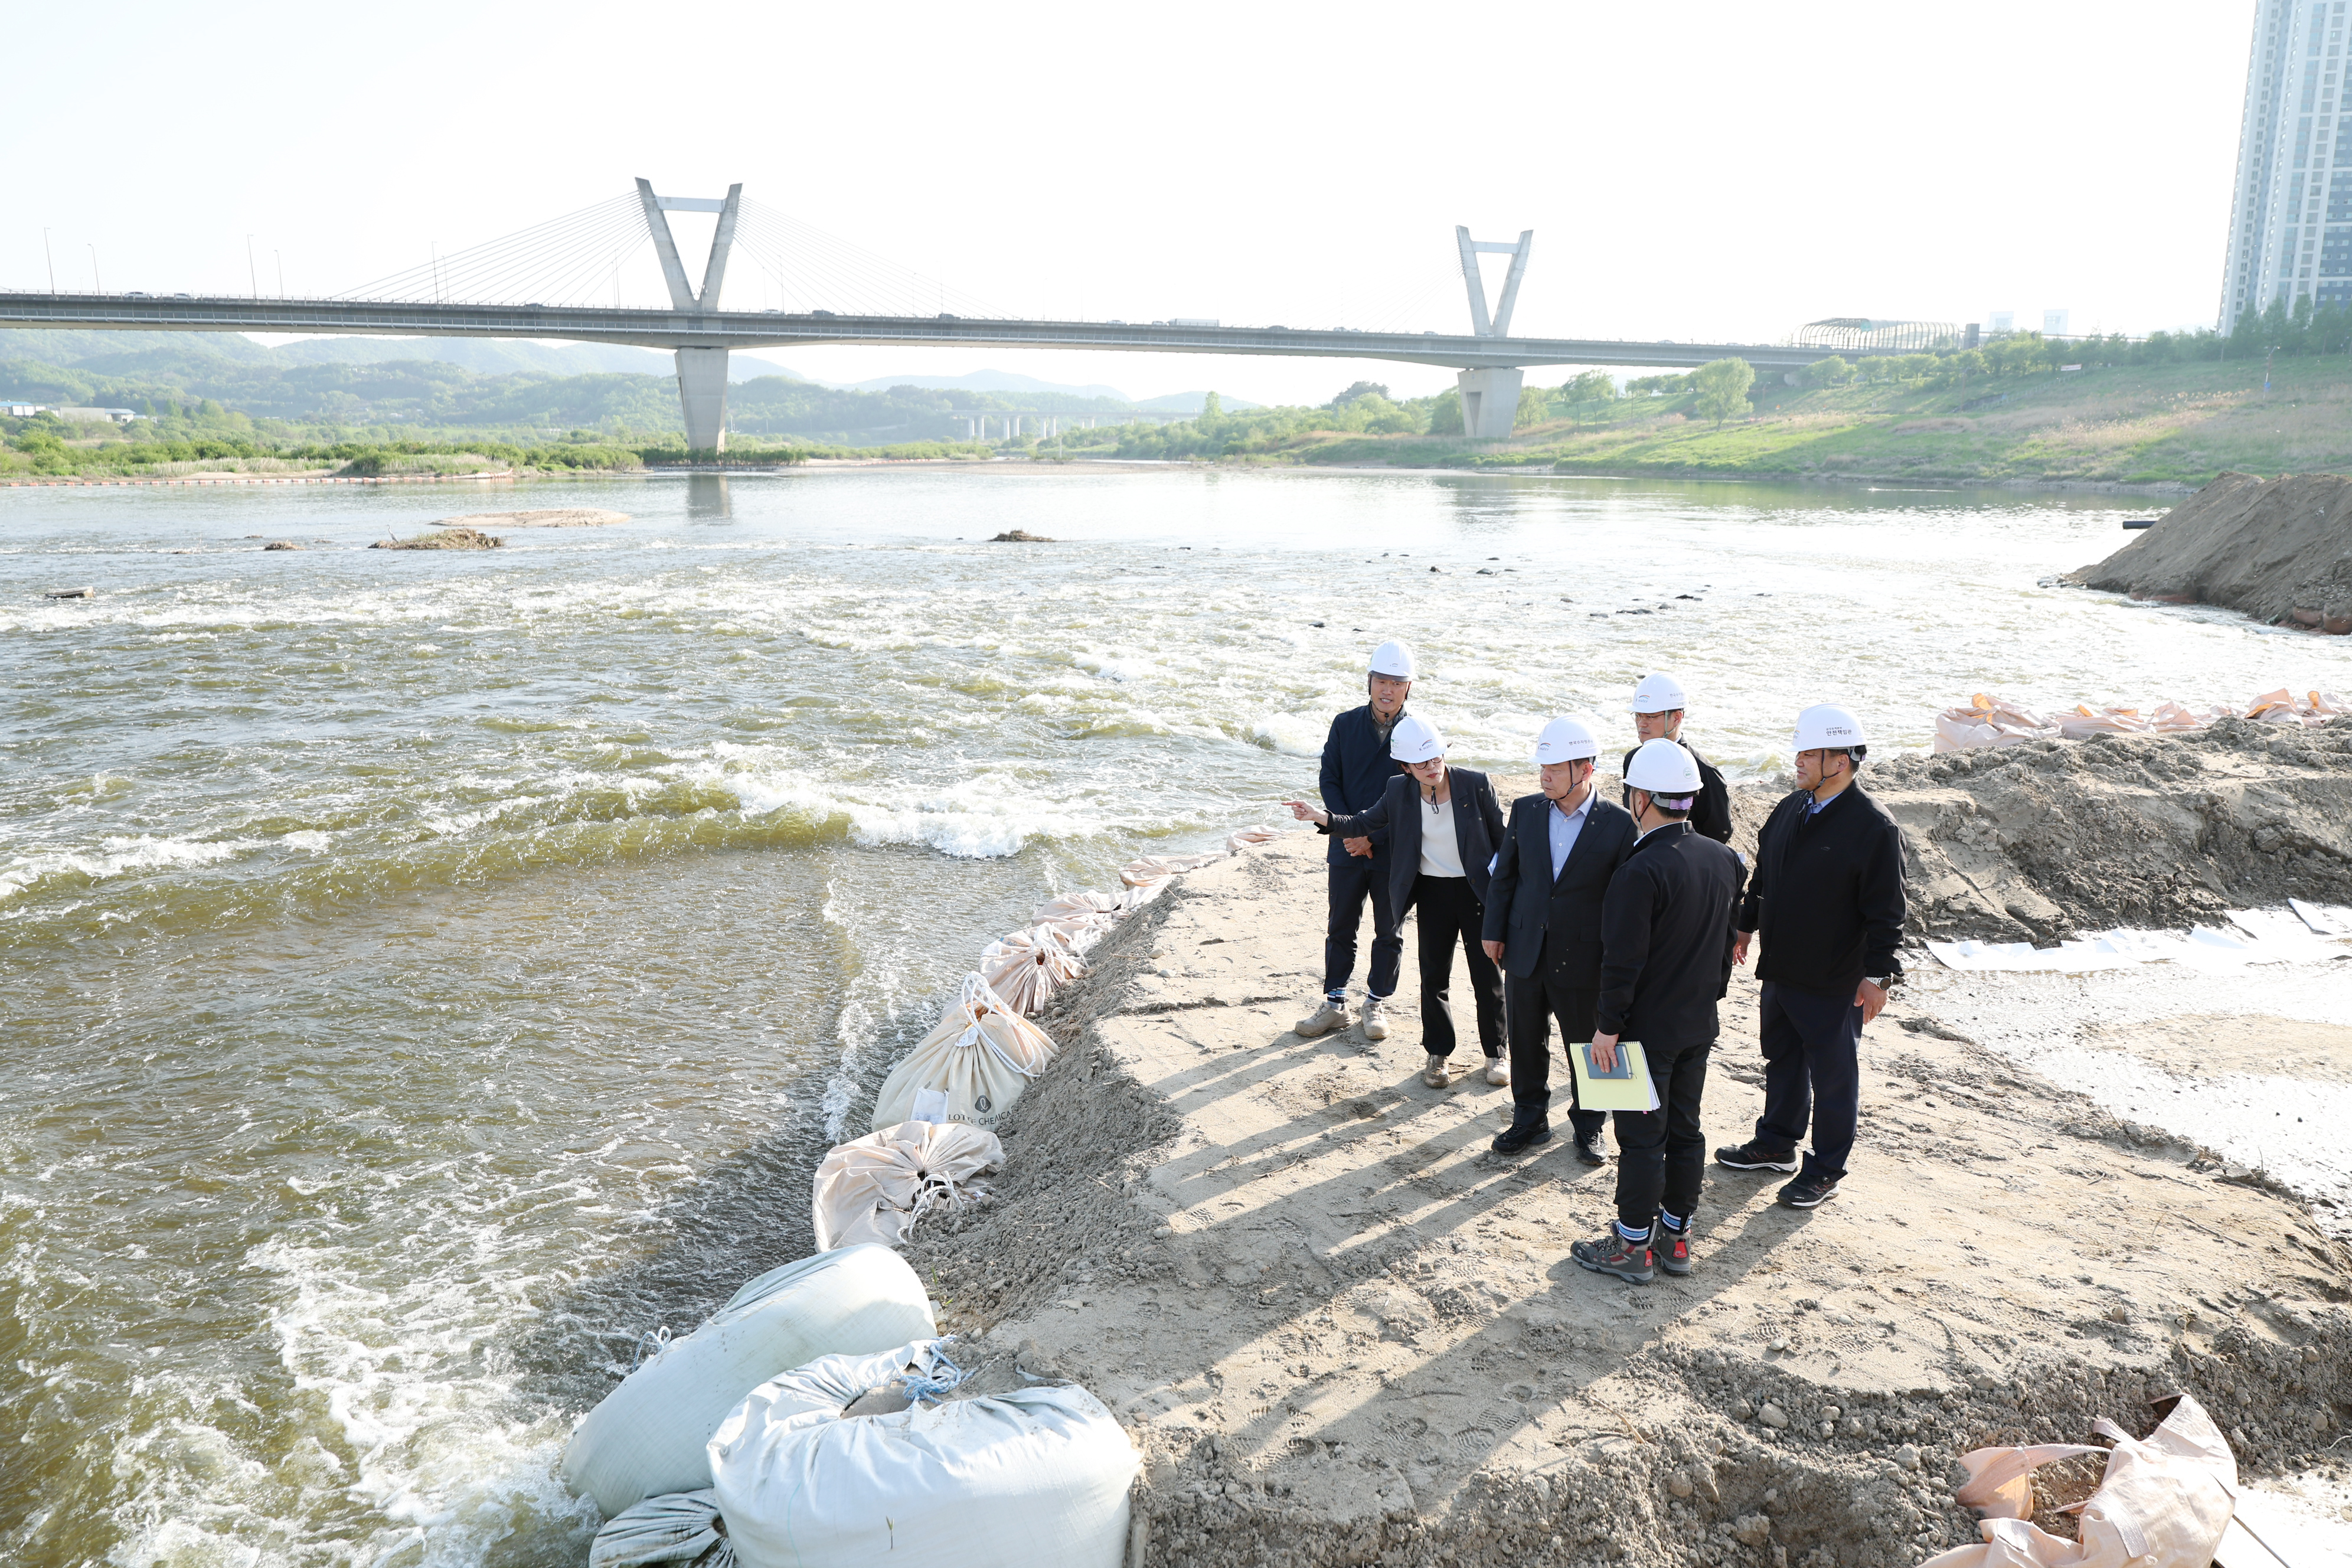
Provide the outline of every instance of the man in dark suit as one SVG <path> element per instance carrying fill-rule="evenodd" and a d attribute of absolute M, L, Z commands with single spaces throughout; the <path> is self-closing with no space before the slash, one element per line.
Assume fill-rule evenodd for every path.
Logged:
<path fill-rule="evenodd" d="M 1706 1163 L 1699 1110 L 1708 1058 L 1719 1032 L 1718 1005 L 1733 968 L 1736 913 L 1743 870 L 1735 852 L 1696 833 L 1687 819 L 1699 792 L 1699 772 L 1686 751 L 1664 737 L 1644 742 L 1626 773 L 1643 836 L 1612 882 L 1604 900 L 1602 982 L 1590 1058 L 1596 1073 L 1614 1070 L 1620 1040 L 1640 1041 L 1659 1108 L 1615 1112 L 1619 1154 L 1616 1221 L 1599 1240 L 1572 1244 L 1570 1256 L 1584 1268 L 1646 1285 L 1658 1266 L 1677 1276 L 1691 1272 L 1690 1232 Z"/>
<path fill-rule="evenodd" d="M 1402 909 L 1390 902 L 1390 835 L 1385 831 L 1331 838 L 1328 858 L 1328 898 L 1323 1002 L 1295 1026 L 1300 1037 L 1311 1038 L 1348 1026 L 1347 990 L 1353 971 L 1364 904 L 1370 899 L 1375 926 L 1362 1018 L 1364 1037 L 1378 1042 L 1389 1034 L 1383 1002 L 1395 991 L 1401 967 Z M 1343 816 L 1370 809 L 1401 769 L 1390 755 L 1390 735 L 1403 713 L 1416 668 L 1412 648 L 1391 639 L 1373 650 L 1367 677 L 1368 703 L 1335 716 L 1322 752 L 1318 790 L 1327 811 Z"/>
<path fill-rule="evenodd" d="M 1426 1086 L 1443 1089 L 1456 1079 L 1450 1062 L 1457 1039 L 1449 1000 L 1454 949 L 1465 950 L 1488 1084 L 1507 1085 L 1511 1078 L 1503 1056 L 1503 995 L 1499 973 L 1479 942 L 1495 847 L 1503 828 L 1500 807 L 1486 774 L 1444 762 L 1445 742 L 1433 725 L 1414 715 L 1400 720 L 1391 734 L 1391 756 L 1408 771 L 1391 781 L 1376 805 L 1354 816 L 1337 816 L 1297 801 L 1287 803 L 1300 820 L 1311 820 L 1336 837 L 1382 831 L 1390 837 L 1388 897 L 1398 916 L 1416 906 Z"/>
<path fill-rule="evenodd" d="M 1674 742 L 1688 753 L 1699 771 L 1700 785 L 1689 820 L 1695 832 L 1727 845 L 1733 834 L 1727 783 L 1721 773 L 1682 737 L 1685 696 L 1680 682 L 1673 676 L 1654 673 L 1640 681 L 1629 704 L 1637 732 L 1637 747 L 1626 752 L 1620 767 L 1628 771 L 1639 745 L 1661 737 Z M 1624 792 L 1624 804 L 1631 808 L 1633 791 L 1629 784 Z"/>
<path fill-rule="evenodd" d="M 1536 750 L 1541 792 L 1513 803 L 1486 904 L 1483 948 L 1503 968 L 1514 1092 L 1514 1121 L 1492 1143 L 1496 1152 L 1511 1153 L 1549 1142 L 1549 1034 L 1554 1017 L 1570 1048 L 1592 1038 L 1601 960 L 1601 906 L 1605 889 L 1638 837 L 1633 819 L 1622 808 L 1598 798 L 1593 784 L 1599 741 L 1590 723 L 1558 718 L 1544 727 Z M 1604 1163 L 1601 1142 L 1607 1114 L 1577 1109 L 1570 1075 L 1570 1117 L 1579 1158 L 1590 1165 Z"/>

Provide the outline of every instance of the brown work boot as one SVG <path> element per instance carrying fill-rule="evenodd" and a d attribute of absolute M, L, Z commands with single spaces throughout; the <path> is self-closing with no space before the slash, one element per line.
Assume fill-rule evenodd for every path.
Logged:
<path fill-rule="evenodd" d="M 1344 1028 L 1350 1022 L 1344 1003 L 1325 999 L 1315 1013 L 1300 1020 L 1295 1026 L 1295 1032 L 1300 1038 L 1315 1038 L 1339 1028 Z"/>

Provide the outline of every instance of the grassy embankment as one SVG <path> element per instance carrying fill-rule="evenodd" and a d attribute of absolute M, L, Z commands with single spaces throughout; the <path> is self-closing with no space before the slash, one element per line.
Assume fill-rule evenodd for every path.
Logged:
<path fill-rule="evenodd" d="M 878 448 L 750 442 L 731 446 L 725 455 L 688 451 L 682 444 L 628 447 L 589 441 L 525 447 L 465 436 L 393 442 L 285 443 L 244 438 L 158 439 L 132 428 L 120 436 L 84 436 L 91 426 L 28 420 L 0 449 L 0 479 L 169 479 L 194 475 L 310 476 L 360 479 L 511 473 L 524 478 L 633 471 L 653 467 L 720 461 L 734 467 L 793 466 L 817 458 L 908 460 L 986 458 L 993 448 L 971 443 L 916 442 Z"/>
<path fill-rule="evenodd" d="M 2332 356 L 2277 360 L 2267 396 L 2260 359 L 2098 367 L 2073 373 L 1971 378 L 1958 387 L 1900 383 L 1802 389 L 1759 379 L 1752 415 L 1718 425 L 1693 417 L 1694 394 L 1627 398 L 1521 427 L 1508 442 L 1471 443 L 1458 437 L 1308 430 L 1231 443 L 1219 461 L 1423 466 L 1709 477 L 1869 478 L 1979 482 L 2095 482 L 2199 486 L 2221 472 L 2352 471 L 2352 359 Z M 1063 443 L 1068 455 L 1109 455 L 1110 442 L 1081 448 L 1071 437 Z"/>

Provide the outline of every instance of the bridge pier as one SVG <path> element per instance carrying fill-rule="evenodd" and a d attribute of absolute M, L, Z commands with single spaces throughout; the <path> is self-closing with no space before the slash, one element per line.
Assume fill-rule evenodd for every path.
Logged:
<path fill-rule="evenodd" d="M 724 452 L 726 398 L 728 386 L 729 352 L 726 348 L 680 347 L 676 352 L 677 374 L 689 451 Z"/>
<path fill-rule="evenodd" d="M 1494 440 L 1507 439 L 1513 431 L 1524 378 L 1523 370 L 1517 367 L 1464 369 L 1456 374 L 1465 437 L 1474 439 Z"/>

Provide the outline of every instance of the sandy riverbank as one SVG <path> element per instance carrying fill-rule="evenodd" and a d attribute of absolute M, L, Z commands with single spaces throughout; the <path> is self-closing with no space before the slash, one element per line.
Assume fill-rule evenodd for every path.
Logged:
<path fill-rule="evenodd" d="M 2352 1412 L 2352 1250 L 2328 1238 L 2294 1200 L 2238 1182 L 2193 1147 L 2126 1124 L 1977 1044 L 1904 997 L 1866 1035 L 1864 1134 L 1843 1197 L 1809 1215 L 1773 1205 L 1773 1180 L 1710 1170 L 1694 1275 L 1638 1289 L 1576 1268 L 1565 1249 L 1606 1223 L 1614 1167 L 1589 1173 L 1556 1142 L 1532 1159 L 1497 1160 L 1485 1145 L 1507 1115 L 1507 1091 L 1475 1083 L 1433 1092 L 1417 1084 L 1417 989 L 1407 974 L 1391 1041 L 1290 1035 L 1319 952 L 1320 842 L 1300 834 L 1192 875 L 1116 931 L 1045 1019 L 1066 1055 L 1008 1117 L 999 1201 L 920 1233 L 910 1250 L 993 1387 L 1028 1373 L 1076 1377 L 1113 1403 L 1147 1456 L 1133 1563 L 1696 1563 L 1769 1568 L 1908 1564 L 1977 1532 L 1949 1496 L 1954 1455 L 1987 1440 L 2077 1440 L 2099 1415 L 2143 1425 L 2149 1394 L 2185 1387 L 2216 1412 L 2254 1476 L 2322 1462 Z M 1729 1000 L 1706 1113 L 1711 1142 L 1743 1136 L 1759 1105 L 1753 984 L 1743 972 Z"/>

